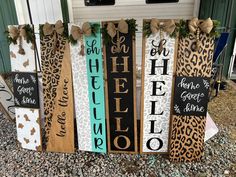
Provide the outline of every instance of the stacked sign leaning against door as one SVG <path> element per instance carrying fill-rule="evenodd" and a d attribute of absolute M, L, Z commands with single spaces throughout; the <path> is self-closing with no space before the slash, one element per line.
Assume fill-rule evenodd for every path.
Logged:
<path fill-rule="evenodd" d="M 41 54 L 42 76 L 43 93 L 44 101 L 45 128 L 46 134 L 46 151 L 74 153 L 74 147 L 74 118 L 73 95 L 72 85 L 71 66 L 69 45 L 67 37 L 67 25 L 63 24 L 61 21 L 57 21 L 55 25 L 46 23 L 46 24 L 40 26 L 40 42 Z"/>
<path fill-rule="evenodd" d="M 97 152 L 106 153 L 106 135 L 105 112 L 105 107 L 103 66 L 102 54 L 101 39 L 100 23 L 94 23 L 84 22 L 86 23 L 74 24 L 69 24 L 70 37 L 69 38 L 71 43 L 70 46 L 71 50 L 70 50 L 72 62 L 73 82 L 74 93 L 75 103 L 75 109 L 77 125 L 78 140 L 78 144 L 79 150 Z"/>
<path fill-rule="evenodd" d="M 175 92 L 174 99 L 172 123 L 170 145 L 170 157 L 171 161 L 191 161 L 200 160 L 203 155 L 204 145 L 204 138 L 207 108 L 209 83 L 213 56 L 214 44 L 214 25 L 212 19 L 200 20 L 195 18 L 190 21 L 182 21 L 185 25 L 185 31 L 191 31 L 188 35 L 180 33 L 180 37 L 178 45 L 177 64 L 175 84 Z"/>
<path fill-rule="evenodd" d="M 140 149 L 141 153 L 168 153 L 169 132 L 170 116 L 171 105 L 172 101 L 171 97 L 173 96 L 172 92 L 173 78 L 173 74 L 175 69 L 176 45 L 177 43 L 176 36 L 174 36 L 176 25 L 174 20 L 159 20 L 154 18 L 150 20 L 144 20 L 143 47 L 142 75 L 142 95 L 141 112 Z"/>
<path fill-rule="evenodd" d="M 42 150 L 41 129 L 41 124 L 39 104 L 38 83 L 37 71 L 36 67 L 35 56 L 35 41 L 34 30 L 32 25 L 21 25 L 19 26 L 9 26 L 9 35 L 8 37 L 11 43 L 10 46 L 10 52 L 11 66 L 13 74 L 12 81 L 13 79 L 13 85 L 15 100 L 15 111 L 16 117 L 17 135 L 17 139 L 21 147 L 28 149 L 40 151 Z"/>

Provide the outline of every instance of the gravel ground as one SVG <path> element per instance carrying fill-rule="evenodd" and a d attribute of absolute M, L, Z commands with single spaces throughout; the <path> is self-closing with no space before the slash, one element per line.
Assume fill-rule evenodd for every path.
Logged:
<path fill-rule="evenodd" d="M 235 113 L 236 111 L 236 88 L 231 87 L 226 91 L 222 91 L 219 96 L 212 101 L 209 105 L 209 111 L 211 114 L 219 129 L 219 133 L 205 143 L 205 154 L 202 162 L 194 163 L 171 163 L 164 155 L 135 155 L 117 154 L 103 155 L 78 151 L 74 154 L 68 154 L 40 152 L 36 152 L 23 149 L 17 146 L 15 124 L 4 118 L 4 115 L 1 115 L 0 120 L 0 177 L 7 176 L 40 176 L 44 177 L 63 176 L 81 176 L 88 177 L 97 176 L 95 177 L 104 176 L 114 177 L 123 176 L 139 176 L 154 177 L 158 176 L 163 177 L 212 177 L 210 176 L 217 177 L 228 176 L 236 177 L 236 121 Z M 222 118 L 218 117 L 222 113 Z"/>

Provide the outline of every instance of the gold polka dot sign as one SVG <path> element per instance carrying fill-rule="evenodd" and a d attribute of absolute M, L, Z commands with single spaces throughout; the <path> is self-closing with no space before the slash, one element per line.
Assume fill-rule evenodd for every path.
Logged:
<path fill-rule="evenodd" d="M 9 34 L 8 38 L 10 39 L 10 54 L 11 66 L 13 74 L 12 81 L 13 79 L 13 84 L 14 94 L 16 123 L 17 135 L 17 139 L 19 143 L 22 148 L 40 151 L 42 150 L 41 126 L 41 122 L 39 106 L 38 81 L 36 70 L 35 55 L 34 46 L 35 42 L 33 26 L 31 25 L 22 25 L 18 26 L 9 26 L 8 30 Z"/>

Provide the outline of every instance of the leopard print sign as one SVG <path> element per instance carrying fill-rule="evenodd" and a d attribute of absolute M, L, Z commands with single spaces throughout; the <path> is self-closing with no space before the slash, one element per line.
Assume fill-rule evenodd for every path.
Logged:
<path fill-rule="evenodd" d="M 72 83 L 69 46 L 67 39 L 62 35 L 55 31 L 50 35 L 44 35 L 40 37 L 41 51 L 42 79 L 44 106 L 45 124 L 46 150 L 54 152 L 65 152 L 70 153 L 74 152 L 74 109 L 73 104 Z"/>
<path fill-rule="evenodd" d="M 183 162 L 187 161 L 200 160 L 202 156 L 204 149 L 203 147 L 204 143 L 204 137 L 206 118 L 205 116 L 180 116 L 182 115 L 176 116 L 174 114 L 173 118 L 172 123 L 173 130 L 172 128 L 171 139 L 171 144 L 170 149 L 171 147 L 170 156 L 172 161 L 183 161 Z"/>
<path fill-rule="evenodd" d="M 185 162 L 198 161 L 202 158 L 203 154 L 204 146 L 204 136 L 206 120 L 206 116 L 186 115 L 173 115 L 172 119 L 172 123 L 170 145 L 170 157 L 171 161 L 183 161 Z M 213 56 L 214 44 L 214 38 L 202 32 L 199 34 L 200 46 L 198 50 L 194 51 L 196 44 L 195 34 L 190 34 L 189 37 L 184 38 L 180 38 L 178 46 L 177 65 L 176 76 L 181 76 L 192 77 L 192 79 L 200 77 L 203 78 L 209 78 L 211 73 L 211 69 Z M 208 99 L 207 97 L 202 99 Z"/>
<path fill-rule="evenodd" d="M 177 58 L 178 58 L 177 63 L 176 75 L 179 76 L 201 77 L 210 77 L 211 73 L 212 62 L 214 49 L 214 38 L 210 37 L 206 34 L 202 32 L 201 32 L 199 36 L 199 40 L 201 41 L 199 50 L 198 51 L 194 51 L 194 49 L 196 45 L 195 35 L 190 33 L 189 37 L 187 38 L 180 38 L 179 40 Z"/>

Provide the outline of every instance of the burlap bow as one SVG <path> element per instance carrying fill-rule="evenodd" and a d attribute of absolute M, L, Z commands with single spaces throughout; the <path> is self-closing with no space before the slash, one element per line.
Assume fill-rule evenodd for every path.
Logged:
<path fill-rule="evenodd" d="M 10 26 L 9 31 L 9 35 L 12 39 L 17 40 L 19 37 L 19 48 L 18 53 L 24 55 L 25 53 L 25 52 L 22 46 L 22 36 L 25 40 L 26 38 L 26 32 L 24 28 L 24 26 L 19 26 L 18 28 L 14 26 Z"/>
<path fill-rule="evenodd" d="M 193 18 L 193 19 L 189 21 L 188 25 L 190 32 L 196 35 L 196 49 L 194 50 L 198 50 L 200 46 L 199 36 L 200 32 L 201 31 L 205 33 L 209 34 L 213 28 L 213 21 L 209 18 L 205 20 L 201 21 L 197 19 L 199 18 Z"/>
<path fill-rule="evenodd" d="M 71 34 L 74 40 L 78 40 L 82 38 L 83 34 L 86 36 L 90 36 L 92 32 L 90 23 L 89 22 L 85 22 L 82 26 L 82 30 L 80 27 L 76 26 L 73 25 L 71 28 Z"/>
<path fill-rule="evenodd" d="M 159 30 L 160 32 L 160 44 L 158 49 L 159 55 L 162 52 L 163 48 L 163 39 L 162 41 L 163 37 L 163 31 L 167 33 L 169 35 L 171 35 L 175 30 L 176 24 L 175 26 L 175 21 L 173 20 L 168 20 L 160 21 L 157 19 L 153 18 L 152 20 L 151 18 L 150 27 L 151 31 L 154 36 Z"/>
<path fill-rule="evenodd" d="M 118 24 L 117 29 L 114 23 L 110 22 L 108 23 L 107 28 L 107 33 L 112 37 L 110 38 L 114 38 L 117 34 L 116 48 L 116 52 L 118 53 L 121 52 L 120 41 L 119 33 L 121 32 L 122 33 L 127 34 L 128 32 L 128 26 L 127 22 L 123 19 L 121 19 Z"/>
<path fill-rule="evenodd" d="M 175 21 L 173 20 L 160 21 L 157 19 L 153 18 L 152 20 L 151 18 L 150 28 L 152 32 L 152 34 L 156 34 L 159 30 L 161 30 L 165 32 L 170 35 L 171 34 L 174 32 L 176 25 L 175 26 Z"/>
<path fill-rule="evenodd" d="M 55 24 L 55 25 L 50 24 L 46 22 L 43 26 L 43 31 L 44 35 L 50 35 L 54 32 L 58 33 L 59 34 L 63 34 L 64 30 L 64 28 L 63 24 L 61 20 L 58 20 Z"/>
<path fill-rule="evenodd" d="M 64 31 L 64 26 L 61 20 L 58 20 L 55 24 L 55 25 L 47 23 L 47 21 L 43 26 L 43 33 L 45 36 L 53 34 L 54 41 L 54 45 L 53 45 L 54 47 L 53 48 L 55 52 L 57 48 L 56 46 L 58 38 L 57 37 L 58 34 L 62 35 Z"/>
<path fill-rule="evenodd" d="M 80 40 L 81 44 L 81 49 L 79 54 L 83 56 L 85 55 L 84 50 L 85 46 L 84 48 L 83 39 L 83 35 L 87 36 L 91 36 L 92 32 L 91 26 L 89 22 L 85 22 L 82 26 L 82 30 L 80 27 L 76 26 L 73 25 L 71 28 L 71 34 L 74 40 Z"/>

